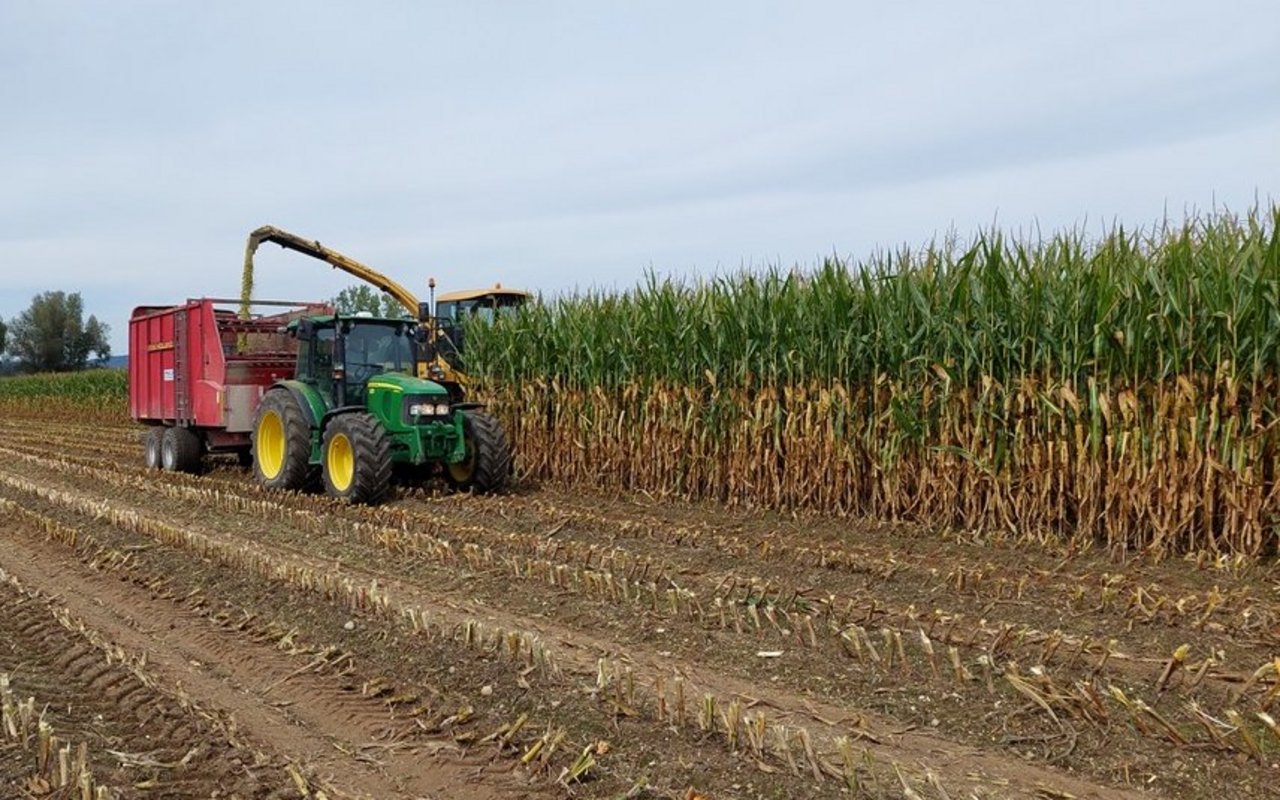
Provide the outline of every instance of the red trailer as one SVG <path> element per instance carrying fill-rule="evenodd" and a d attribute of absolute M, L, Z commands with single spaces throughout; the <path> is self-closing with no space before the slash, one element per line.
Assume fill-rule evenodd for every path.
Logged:
<path fill-rule="evenodd" d="M 198 469 L 204 452 L 237 452 L 247 461 L 255 412 L 262 393 L 278 380 L 292 378 L 296 369 L 297 341 L 284 330 L 287 323 L 302 316 L 333 313 L 329 304 L 287 301 L 255 301 L 254 306 L 282 309 L 241 318 L 235 309 L 239 301 L 201 297 L 173 307 L 141 306 L 133 310 L 129 324 L 129 400 L 132 419 L 150 426 L 144 437 L 145 462 L 149 467 L 191 472 Z"/>

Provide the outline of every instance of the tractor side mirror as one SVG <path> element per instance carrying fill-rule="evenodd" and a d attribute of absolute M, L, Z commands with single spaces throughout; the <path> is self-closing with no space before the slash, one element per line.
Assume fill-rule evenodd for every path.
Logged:
<path fill-rule="evenodd" d="M 431 310 L 430 303 L 426 302 L 419 302 L 418 307 L 418 321 L 425 321 L 431 318 Z"/>

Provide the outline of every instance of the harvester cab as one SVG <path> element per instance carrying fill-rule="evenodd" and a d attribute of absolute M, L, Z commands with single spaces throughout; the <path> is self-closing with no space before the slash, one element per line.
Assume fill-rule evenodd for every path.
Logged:
<path fill-rule="evenodd" d="M 423 357 L 426 367 L 425 374 L 437 380 L 448 389 L 456 401 L 465 397 L 468 386 L 464 356 L 464 333 L 466 324 L 472 320 L 493 321 L 496 317 L 514 312 L 530 300 L 530 294 L 522 290 L 503 287 L 500 283 L 488 288 L 452 291 L 435 298 L 435 279 L 430 277 L 428 284 L 431 294 L 430 302 L 420 304 L 418 314 L 425 327 Z"/>
<path fill-rule="evenodd" d="M 448 391 L 437 382 L 417 377 L 417 349 L 421 328 L 412 320 L 336 314 L 300 318 L 286 328 L 298 341 L 295 377 L 279 381 L 265 393 L 256 413 L 252 431 L 253 463 L 257 480 L 268 488 L 301 489 L 320 479 L 328 495 L 347 502 L 378 503 L 389 491 L 394 466 L 442 465 L 447 481 L 461 490 L 492 491 L 504 487 L 511 471 L 511 450 L 499 422 L 475 404 L 451 404 Z"/>

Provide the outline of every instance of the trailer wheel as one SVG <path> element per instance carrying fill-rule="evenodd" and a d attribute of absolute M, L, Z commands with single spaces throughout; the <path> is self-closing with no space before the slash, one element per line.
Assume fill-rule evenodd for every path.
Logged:
<path fill-rule="evenodd" d="M 255 477 L 261 486 L 273 489 L 300 490 L 305 489 L 313 472 L 310 465 L 311 441 L 310 427 L 293 395 L 287 389 L 275 389 L 266 393 L 258 407 L 251 437 L 251 444 Z"/>
<path fill-rule="evenodd" d="M 445 475 L 448 482 L 454 489 L 461 491 L 473 491 L 481 493 L 499 491 L 505 488 L 513 471 L 513 455 L 505 432 L 497 419 L 486 413 L 474 410 L 465 410 L 463 423 L 466 456 L 462 462 L 446 465 Z"/>
<path fill-rule="evenodd" d="M 144 453 L 144 464 L 147 469 L 162 469 L 161 452 L 162 440 L 165 428 L 161 426 L 152 426 L 142 435 L 142 441 Z"/>
<path fill-rule="evenodd" d="M 201 458 L 201 443 L 198 435 L 189 429 L 175 426 L 166 428 L 161 437 L 160 455 L 162 468 L 167 471 L 183 472 L 190 473 L 198 470 Z"/>
<path fill-rule="evenodd" d="M 355 412 L 338 416 L 328 424 L 324 437 L 323 477 L 326 493 L 336 499 L 349 503 L 377 504 L 386 496 L 390 488 L 393 468 L 392 463 L 390 439 L 381 424 L 369 414 Z"/>

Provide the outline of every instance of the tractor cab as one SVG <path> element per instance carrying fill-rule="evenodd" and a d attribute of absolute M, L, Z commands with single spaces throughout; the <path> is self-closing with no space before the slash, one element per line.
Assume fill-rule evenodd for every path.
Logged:
<path fill-rule="evenodd" d="M 296 334 L 299 340 L 297 378 L 312 385 L 336 407 L 365 405 L 370 381 L 377 376 L 388 372 L 412 376 L 416 374 L 416 345 L 417 325 L 407 320 L 382 319 L 358 314 L 307 318 L 297 321 Z"/>

